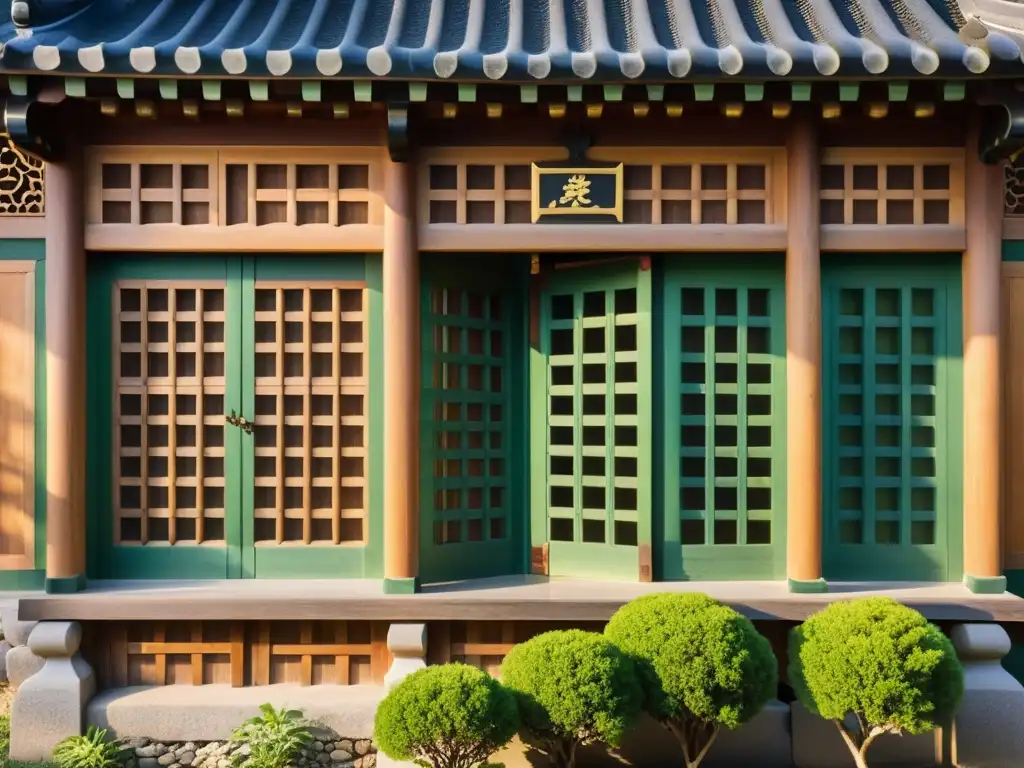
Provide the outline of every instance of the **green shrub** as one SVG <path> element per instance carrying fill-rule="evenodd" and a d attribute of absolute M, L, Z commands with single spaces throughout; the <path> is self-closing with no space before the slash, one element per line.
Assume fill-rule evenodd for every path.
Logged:
<path fill-rule="evenodd" d="M 645 694 L 645 709 L 672 732 L 680 742 L 687 768 L 699 766 L 722 728 L 734 729 L 753 718 L 776 693 L 778 680 L 778 663 L 768 642 L 745 617 L 705 595 L 664 593 L 641 597 L 620 608 L 606 626 L 605 635 L 635 662 Z"/>
<path fill-rule="evenodd" d="M 801 703 L 810 711 L 836 723 L 858 766 L 867 767 L 866 753 L 874 740 L 883 733 L 925 733 L 952 719 L 963 693 L 963 670 L 951 642 L 919 613 L 888 598 L 878 597 L 835 603 L 813 616 L 790 632 L 789 679 Z M 848 714 L 856 716 L 857 728 L 851 728 L 844 721 Z"/>
<path fill-rule="evenodd" d="M 231 740 L 237 744 L 245 744 L 249 746 L 248 756 L 236 750 L 231 759 L 241 768 L 288 768 L 298 756 L 300 750 L 313 740 L 301 711 L 294 710 L 276 709 L 267 702 L 259 707 L 262 714 L 248 720 L 241 726 L 233 731 Z"/>
<path fill-rule="evenodd" d="M 411 674 L 390 691 L 377 709 L 374 730 L 378 746 L 387 756 L 400 761 L 413 761 L 436 768 L 470 768 L 485 761 L 513 738 L 520 724 L 514 698 L 501 684 L 482 671 L 464 664 L 447 664 L 425 668 Z"/>
<path fill-rule="evenodd" d="M 575 630 L 548 632 L 514 647 L 505 659 L 502 669 L 502 682 L 515 693 L 521 717 L 524 740 L 546 752 L 557 767 L 570 768 L 575 764 L 575 753 L 579 746 L 598 741 L 617 746 L 640 712 L 642 693 L 633 663 L 605 638 L 598 634 Z"/>
<path fill-rule="evenodd" d="M 72 736 L 59 743 L 53 750 L 54 761 L 61 768 L 120 768 L 120 757 L 122 749 L 117 743 L 106 741 L 107 731 L 98 729 L 94 726 L 89 726 L 85 735 Z"/>

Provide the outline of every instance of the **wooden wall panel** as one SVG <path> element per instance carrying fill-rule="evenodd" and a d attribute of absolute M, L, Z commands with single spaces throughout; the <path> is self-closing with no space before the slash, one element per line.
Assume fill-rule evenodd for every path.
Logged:
<path fill-rule="evenodd" d="M 1004 478 L 1003 508 L 1004 512 L 1004 568 L 1024 568 L 1024 263 L 1003 263 L 1003 276 L 1004 426 L 1003 442 Z"/>
<path fill-rule="evenodd" d="M 34 323 L 35 263 L 27 261 L 0 262 L 0 570 L 26 570 L 34 568 L 34 390 L 35 330 Z"/>

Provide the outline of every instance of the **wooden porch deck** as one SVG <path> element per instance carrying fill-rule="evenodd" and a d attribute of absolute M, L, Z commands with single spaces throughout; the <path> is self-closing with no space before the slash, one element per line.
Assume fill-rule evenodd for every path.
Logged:
<path fill-rule="evenodd" d="M 882 582 L 832 582 L 826 594 L 791 594 L 785 582 L 745 581 L 632 583 L 516 576 L 426 586 L 417 596 L 384 595 L 380 580 L 91 581 L 84 592 L 68 595 L 19 595 L 20 620 L 316 620 L 341 619 L 430 621 L 434 620 L 605 621 L 623 604 L 640 595 L 656 592 L 703 592 L 730 605 L 753 619 L 799 621 L 833 601 L 884 594 L 917 609 L 931 620 L 1024 622 L 1024 599 L 1012 594 L 978 595 L 958 583 Z"/>

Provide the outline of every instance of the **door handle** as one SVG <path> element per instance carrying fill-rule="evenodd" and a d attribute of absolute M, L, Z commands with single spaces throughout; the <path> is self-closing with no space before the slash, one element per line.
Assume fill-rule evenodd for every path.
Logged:
<path fill-rule="evenodd" d="M 225 421 L 227 423 L 240 428 L 247 434 L 252 434 L 254 430 L 254 423 L 249 421 L 243 416 L 237 415 L 234 408 L 229 415 L 225 415 Z"/>

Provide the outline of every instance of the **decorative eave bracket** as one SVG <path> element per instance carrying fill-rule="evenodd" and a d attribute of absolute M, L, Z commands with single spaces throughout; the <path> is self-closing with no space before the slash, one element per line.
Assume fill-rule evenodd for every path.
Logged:
<path fill-rule="evenodd" d="M 24 152 L 44 161 L 53 162 L 59 161 L 62 156 L 60 149 L 61 143 L 58 138 L 51 135 L 46 126 L 53 125 L 52 121 L 43 121 L 41 114 L 46 109 L 46 105 L 32 97 L 8 96 L 3 107 L 3 132 L 15 146 Z"/>
<path fill-rule="evenodd" d="M 410 153 L 409 136 L 409 105 L 405 102 L 390 102 L 387 108 L 387 141 L 389 154 L 392 161 L 398 163 L 408 162 Z"/>
<path fill-rule="evenodd" d="M 985 105 L 983 110 L 978 149 L 980 159 L 987 164 L 994 164 L 1013 159 L 1024 150 L 1024 94 L 1012 93 L 1004 96 Z"/>

